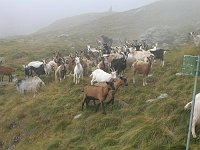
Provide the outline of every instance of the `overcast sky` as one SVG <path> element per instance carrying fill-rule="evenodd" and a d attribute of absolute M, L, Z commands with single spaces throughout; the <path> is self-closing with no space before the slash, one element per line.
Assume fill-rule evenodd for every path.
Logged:
<path fill-rule="evenodd" d="M 112 6 L 113 11 L 124 11 L 140 7 L 152 3 L 158 0 L 0 0 L 0 37 L 11 35 L 20 34 L 28 34 L 36 31 L 41 28 L 46 26 L 59 19 L 63 18 L 91 12 L 101 12 L 108 11 L 111 6 Z"/>

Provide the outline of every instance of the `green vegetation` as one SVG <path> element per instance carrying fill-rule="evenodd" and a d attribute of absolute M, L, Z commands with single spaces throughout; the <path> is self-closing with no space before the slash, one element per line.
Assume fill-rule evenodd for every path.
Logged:
<path fill-rule="evenodd" d="M 81 112 L 82 88 L 91 82 L 89 77 L 84 78 L 80 85 L 75 85 L 72 81 L 72 76 L 61 83 L 55 83 L 52 77 L 41 76 L 46 84 L 35 98 L 32 97 L 32 93 L 28 93 L 24 96 L 20 96 L 13 84 L 10 84 L 4 87 L 0 87 L 0 141 L 4 142 L 4 148 L 8 148 L 15 144 L 17 150 L 55 150 L 75 149 L 78 150 L 131 150 L 135 149 L 148 150 L 167 150 L 184 149 L 186 141 L 189 116 L 189 112 L 183 109 L 184 105 L 192 99 L 194 77 L 186 76 L 176 76 L 175 74 L 181 71 L 183 55 L 188 54 L 196 55 L 199 54 L 199 49 L 190 47 L 173 49 L 166 54 L 166 62 L 164 68 L 159 68 L 159 61 L 154 65 L 151 71 L 152 76 L 148 78 L 148 86 L 142 87 L 142 77 L 137 75 L 136 86 L 132 85 L 131 81 L 128 87 L 122 86 L 116 94 L 115 104 L 106 106 L 107 115 L 104 115 L 99 112 L 94 112 L 95 106 L 91 103 L 89 108 Z M 52 56 L 53 51 L 49 51 L 49 45 L 60 50 L 65 49 L 65 44 L 56 46 L 58 43 L 42 43 L 28 39 L 23 42 L 21 38 L 11 40 L 2 40 L 0 55 L 6 56 L 6 65 L 14 67 L 20 78 L 24 78 L 21 65 L 30 61 Z M 145 102 L 150 99 L 154 99 L 163 93 L 167 93 L 169 97 L 149 103 Z M 200 149 L 199 138 L 195 140 L 191 138 L 191 149 Z M 131 79 L 131 70 L 127 69 L 127 76 Z M 74 120 L 74 116 L 82 114 L 80 118 Z M 65 55 L 71 50 L 62 51 Z M 200 137 L 200 131 L 197 127 L 197 132 Z"/>
<path fill-rule="evenodd" d="M 194 77 L 186 76 L 175 76 L 176 73 L 181 72 L 183 55 L 199 55 L 200 49 L 188 46 L 171 48 L 166 54 L 165 68 L 160 68 L 159 62 L 155 63 L 151 71 L 152 76 L 147 79 L 148 85 L 144 87 L 142 85 L 142 77 L 137 75 L 136 86 L 132 85 L 131 80 L 132 76 L 131 69 L 126 69 L 126 74 L 129 78 L 129 87 L 122 86 L 117 93 L 114 105 L 110 105 L 106 106 L 107 115 L 104 115 L 99 112 L 94 112 L 95 106 L 91 103 L 88 109 L 81 111 L 82 91 L 83 87 L 90 83 L 90 78 L 86 76 L 80 85 L 75 85 L 72 81 L 72 75 L 60 83 L 55 83 L 53 77 L 41 77 L 46 84 L 34 99 L 32 93 L 27 93 L 21 97 L 12 83 L 0 88 L 0 149 L 11 149 L 16 145 L 15 150 L 114 150 L 181 150 L 185 149 L 186 138 L 189 119 L 189 112 L 183 109 L 186 103 L 192 100 Z M 66 55 L 72 52 L 85 49 L 87 44 L 96 45 L 96 38 L 103 34 L 116 40 L 132 39 L 138 39 L 138 37 L 147 37 L 158 42 L 163 43 L 163 41 L 175 44 L 188 41 L 187 33 L 199 27 L 199 6 L 200 1 L 176 0 L 160 1 L 148 6 L 124 12 L 116 13 L 105 13 L 87 14 L 61 20 L 38 32 L 28 36 L 15 37 L 4 39 L 0 39 L 0 57 L 5 57 L 6 61 L 5 65 L 14 68 L 19 78 L 24 79 L 24 73 L 21 65 L 36 60 L 51 58 L 56 50 Z M 191 149 L 195 150 L 200 149 L 200 127 L 197 128 L 198 139 L 191 139 Z M 168 94 L 168 97 L 147 103 L 147 100 L 154 99 L 164 93 Z M 78 115 L 81 116 L 77 119 L 73 118 Z M 198 85 L 198 93 L 200 88 Z"/>

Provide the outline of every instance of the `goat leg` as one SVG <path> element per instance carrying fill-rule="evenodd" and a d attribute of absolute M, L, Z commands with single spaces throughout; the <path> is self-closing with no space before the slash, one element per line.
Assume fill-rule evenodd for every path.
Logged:
<path fill-rule="evenodd" d="M 106 114 L 104 104 L 103 100 L 100 104 L 101 104 L 102 110 L 102 114 Z"/>
<path fill-rule="evenodd" d="M 112 99 L 111 98 L 112 102 L 112 106 L 114 103 L 114 95 Z"/>
<path fill-rule="evenodd" d="M 82 110 L 83 112 L 85 101 L 86 103 L 86 97 L 84 95 L 82 103 Z"/>
<path fill-rule="evenodd" d="M 88 108 L 90 100 L 88 100 L 90 99 L 86 100 L 86 108 Z"/>
<path fill-rule="evenodd" d="M 145 81 L 145 76 L 143 79 L 143 86 L 147 85 L 146 84 Z"/>
<path fill-rule="evenodd" d="M 100 102 L 97 106 L 95 111 L 97 112 L 99 108 L 100 104 Z"/>
<path fill-rule="evenodd" d="M 112 106 L 114 103 L 114 96 L 107 102 L 107 106 L 108 105 L 112 102 Z"/>
<path fill-rule="evenodd" d="M 193 138 L 196 138 L 197 137 L 195 131 L 196 120 L 193 120 L 192 125 L 192 134 Z"/>
<path fill-rule="evenodd" d="M 135 72 L 133 75 L 133 84 L 135 84 Z"/>

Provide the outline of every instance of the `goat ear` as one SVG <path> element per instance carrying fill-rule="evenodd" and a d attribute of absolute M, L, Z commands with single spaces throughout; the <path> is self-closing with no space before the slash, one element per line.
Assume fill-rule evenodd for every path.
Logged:
<path fill-rule="evenodd" d="M 150 61 L 150 57 L 147 57 L 148 63 Z"/>

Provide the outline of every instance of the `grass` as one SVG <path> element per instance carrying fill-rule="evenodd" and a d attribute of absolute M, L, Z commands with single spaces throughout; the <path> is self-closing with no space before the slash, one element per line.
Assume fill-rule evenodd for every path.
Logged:
<path fill-rule="evenodd" d="M 55 150 L 64 150 L 68 149 L 83 150 L 132 150 L 136 149 L 147 150 L 166 150 L 185 149 L 186 138 L 189 119 L 189 112 L 183 110 L 184 105 L 191 100 L 193 92 L 194 77 L 184 76 L 176 76 L 176 72 L 181 72 L 183 54 L 190 54 L 195 55 L 199 54 L 199 48 L 189 47 L 174 49 L 170 52 L 166 53 L 166 61 L 164 69 L 159 67 L 159 61 L 154 65 L 151 71 L 152 76 L 147 79 L 148 85 L 144 87 L 142 85 L 142 77 L 137 75 L 136 86 L 132 85 L 131 81 L 127 87 L 122 86 L 116 94 L 116 99 L 114 105 L 110 105 L 106 106 L 107 115 L 102 115 L 100 111 L 94 112 L 95 106 L 91 103 L 88 109 L 81 110 L 82 92 L 83 86 L 90 83 L 90 77 L 84 78 L 80 85 L 73 85 L 72 76 L 60 83 L 55 83 L 52 77 L 41 77 L 46 84 L 34 99 L 32 93 L 27 93 L 23 96 L 20 96 L 13 84 L 9 84 L 4 87 L 0 87 L 0 113 L 1 117 L 0 124 L 0 141 L 4 142 L 3 148 L 9 148 L 15 137 L 19 135 L 20 139 L 16 144 L 16 150 Z M 0 53 L 7 56 L 7 65 L 16 68 L 16 74 L 23 79 L 23 74 L 21 65 L 31 60 L 37 60 L 44 57 L 51 56 L 51 51 L 43 50 L 48 48 L 48 44 L 41 46 L 43 44 L 35 45 L 29 41 L 27 45 L 17 38 L 16 41 L 7 41 L 3 44 L 1 43 L 2 50 Z M 191 149 L 200 149 L 199 143 L 200 139 L 198 138 L 195 140 L 191 138 Z M 169 97 L 149 103 L 145 101 L 156 98 L 163 93 L 167 93 Z M 127 76 L 131 79 L 131 70 L 127 69 Z M 80 118 L 74 120 L 74 116 L 82 114 Z M 200 135 L 200 129 L 197 128 L 197 134 Z M 15 122 L 16 126 L 9 128 Z M 56 47 L 57 43 L 51 47 Z M 18 52 L 13 51 L 17 48 Z M 64 43 L 61 47 L 63 50 Z"/>

